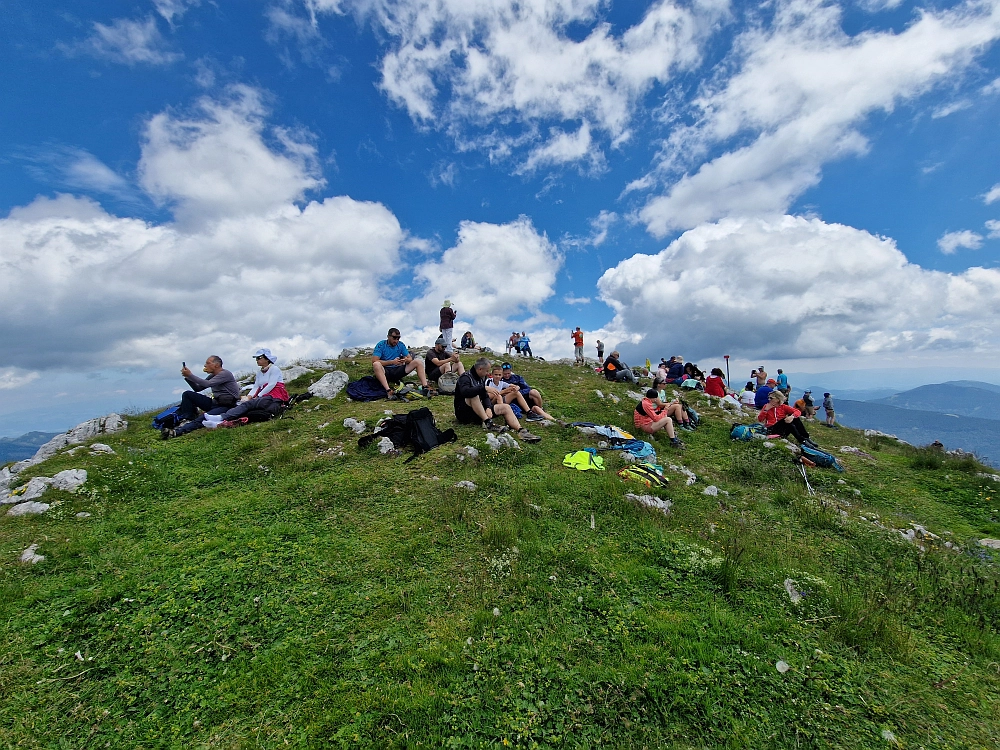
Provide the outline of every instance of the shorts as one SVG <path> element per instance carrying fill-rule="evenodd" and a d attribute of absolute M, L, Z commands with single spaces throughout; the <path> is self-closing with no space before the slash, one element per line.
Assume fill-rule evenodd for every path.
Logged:
<path fill-rule="evenodd" d="M 459 424 L 468 425 L 481 426 L 483 421 L 475 412 L 472 408 L 467 405 L 463 400 L 455 402 L 455 412 L 456 420 Z"/>
<path fill-rule="evenodd" d="M 826 416 L 829 420 L 835 417 L 835 411 L 833 410 L 825 410 Z"/>
<path fill-rule="evenodd" d="M 440 367 L 434 367 L 425 373 L 427 378 L 429 380 L 437 381 L 440 377 L 442 373 Z"/>
<path fill-rule="evenodd" d="M 394 383 L 400 382 L 406 375 L 406 365 L 389 365 L 384 367 L 385 374 L 387 381 Z"/>

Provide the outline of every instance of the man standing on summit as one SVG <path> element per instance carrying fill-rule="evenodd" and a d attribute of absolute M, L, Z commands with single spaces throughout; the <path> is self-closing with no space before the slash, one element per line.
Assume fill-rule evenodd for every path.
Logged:
<path fill-rule="evenodd" d="M 443 306 L 440 311 L 440 315 L 439 329 L 445 342 L 445 351 L 450 355 L 454 353 L 453 344 L 453 335 L 454 323 L 457 317 L 457 313 L 451 306 L 451 300 L 445 300 Z"/>
<path fill-rule="evenodd" d="M 574 343 L 574 354 L 575 363 L 584 364 L 584 338 L 580 327 L 576 327 L 575 331 L 571 332 Z"/>

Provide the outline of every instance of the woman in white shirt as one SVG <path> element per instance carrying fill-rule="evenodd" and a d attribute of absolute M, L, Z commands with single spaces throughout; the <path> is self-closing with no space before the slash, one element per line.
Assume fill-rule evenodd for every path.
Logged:
<path fill-rule="evenodd" d="M 256 374 L 253 386 L 247 395 L 243 396 L 240 404 L 229 410 L 222 417 L 219 427 L 235 427 L 249 422 L 247 415 L 249 411 L 265 411 L 273 418 L 282 412 L 289 399 L 281 371 L 275 364 L 276 359 L 269 349 L 263 347 L 255 352 L 254 357 L 260 369 Z"/>

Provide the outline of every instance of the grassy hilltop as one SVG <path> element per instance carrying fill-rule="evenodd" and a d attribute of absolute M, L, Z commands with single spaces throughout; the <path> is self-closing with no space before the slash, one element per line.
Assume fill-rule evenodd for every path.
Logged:
<path fill-rule="evenodd" d="M 24 473 L 25 477 L 84 467 L 90 477 L 78 495 L 49 490 L 44 501 L 60 503 L 41 516 L 0 519 L 0 747 L 338 747 L 995 748 L 1000 746 L 1000 580 L 997 554 L 975 540 L 1000 536 L 1000 487 L 974 462 L 815 425 L 812 436 L 830 450 L 852 444 L 875 457 L 842 456 L 849 471 L 810 470 L 817 497 L 809 497 L 785 447 L 731 442 L 726 416 L 697 396 L 691 402 L 706 420 L 680 454 L 658 443 L 660 462 L 682 464 L 699 477 L 693 485 L 669 469 L 671 516 L 636 507 L 623 496 L 648 490 L 617 478 L 620 458 L 608 452 L 606 472 L 576 472 L 561 465 L 564 454 L 597 443 L 574 429 L 540 426 L 541 444 L 491 454 L 481 429 L 458 427 L 459 441 L 412 461 L 362 449 L 341 422 L 350 415 L 372 424 L 387 409 L 404 411 L 422 404 L 348 403 L 343 393 L 332 401 L 313 399 L 276 422 L 161 441 L 145 415 L 131 418 L 128 431 L 103 438 L 118 454 L 59 456 Z M 632 427 L 628 390 L 580 369 L 532 362 L 519 370 L 547 396 L 546 408 L 559 417 Z M 940 536 L 920 549 L 895 531 L 913 522 Z M 452 425 L 450 396 L 430 401 L 441 428 Z M 31 566 L 16 562 L 21 551 L 34 542 L 45 561 Z M 793 605 L 783 583 L 790 577 L 806 598 Z M 369 370 L 361 361 L 342 367 L 354 378 Z M 456 457 L 466 444 L 482 451 L 478 459 Z M 318 372 L 289 384 L 292 392 L 303 390 Z M 476 483 L 475 492 L 454 487 L 460 479 Z M 595 388 L 622 400 L 599 399 Z"/>

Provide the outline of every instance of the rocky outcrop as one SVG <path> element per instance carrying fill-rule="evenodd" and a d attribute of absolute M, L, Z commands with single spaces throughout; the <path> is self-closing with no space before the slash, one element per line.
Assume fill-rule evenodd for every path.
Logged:
<path fill-rule="evenodd" d="M 92 419 L 82 423 L 62 434 L 58 435 L 40 447 L 34 456 L 11 466 L 10 474 L 15 475 L 28 468 L 44 461 L 68 446 L 83 443 L 92 438 L 102 435 L 111 434 L 125 430 L 128 425 L 126 420 L 116 413 Z M 0 486 L 4 478 L 0 475 Z"/>
<path fill-rule="evenodd" d="M 333 399 L 347 385 L 349 378 L 345 372 L 341 371 L 334 371 L 325 375 L 318 381 L 310 385 L 308 389 L 314 396 L 327 399 Z"/>

